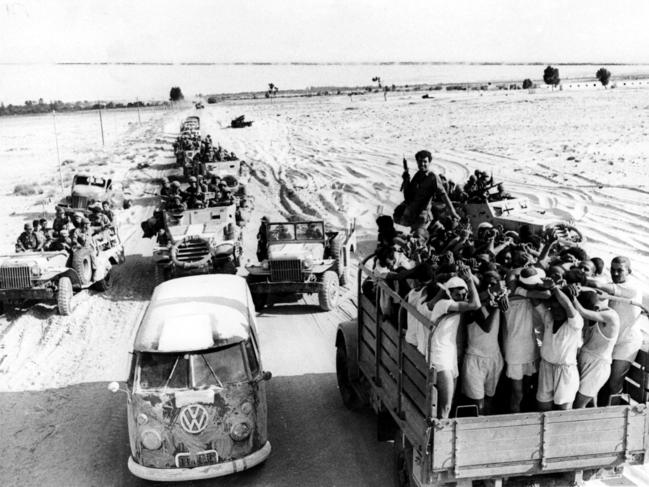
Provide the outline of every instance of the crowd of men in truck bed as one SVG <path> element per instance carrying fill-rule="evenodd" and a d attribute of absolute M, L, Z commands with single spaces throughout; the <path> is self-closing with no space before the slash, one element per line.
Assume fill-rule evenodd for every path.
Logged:
<path fill-rule="evenodd" d="M 606 405 L 622 391 L 625 377 L 642 343 L 642 285 L 632 274 L 631 260 L 626 256 L 617 256 L 610 263 L 610 281 L 604 274 L 605 264 L 601 258 L 589 255 L 583 247 L 563 240 L 553 230 L 534 235 L 525 225 L 516 233 L 484 222 L 474 229 L 463 215 L 462 203 L 468 201 L 489 201 L 510 196 L 479 170 L 463 187 L 442 179 L 430 170 L 431 155 L 427 150 L 416 153 L 418 170 L 412 179 L 404 172 L 404 202 L 398 206 L 393 218 L 385 215 L 378 218 L 378 244 L 372 276 L 363 283 L 363 293 L 372 299 L 377 299 L 383 316 L 396 322 L 400 306 L 384 292 L 376 292 L 376 280 L 384 280 L 430 321 L 424 325 L 408 313 L 405 340 L 430 360 L 437 372 L 438 409 L 440 417 L 449 417 L 453 405 L 461 400 L 476 404 L 481 413 L 580 408 L 590 405 Z M 410 227 L 410 232 L 399 232 L 393 221 Z M 459 378 L 461 395 L 456 393 Z M 435 201 L 443 202 L 443 212 Z"/>

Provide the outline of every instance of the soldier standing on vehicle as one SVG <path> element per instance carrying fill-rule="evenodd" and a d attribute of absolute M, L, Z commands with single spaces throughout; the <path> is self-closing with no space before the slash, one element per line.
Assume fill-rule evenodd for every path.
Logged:
<path fill-rule="evenodd" d="M 162 177 L 161 180 L 162 185 L 160 191 L 160 196 L 165 197 L 166 197 L 170 196 L 171 192 L 171 185 L 168 178 L 166 177 Z"/>
<path fill-rule="evenodd" d="M 46 242 L 46 237 L 41 225 L 41 221 L 39 219 L 35 219 L 32 223 L 34 236 L 36 237 L 37 242 L 37 246 L 35 250 L 42 251 Z"/>
<path fill-rule="evenodd" d="M 431 202 L 439 193 L 448 209 L 452 218 L 460 220 L 439 178 L 430 168 L 432 157 L 431 153 L 425 149 L 415 154 L 418 170 L 412 178 L 406 168 L 403 174 L 403 182 L 404 206 L 402 215 L 395 215 L 395 220 L 406 226 L 415 226 L 422 225 L 426 226 L 432 221 Z"/>
<path fill-rule="evenodd" d="M 630 259 L 624 256 L 617 256 L 612 260 L 610 270 L 612 283 L 602 283 L 599 279 L 593 278 L 587 279 L 587 286 L 596 288 L 616 297 L 623 298 L 624 301 L 611 300 L 609 305 L 611 309 L 618 313 L 620 322 L 619 334 L 612 355 L 611 373 L 606 385 L 602 390 L 602 404 L 607 405 L 610 396 L 621 393 L 625 378 L 643 342 L 642 333 L 639 326 L 642 309 L 643 293 L 641 283 L 632 274 Z"/>
<path fill-rule="evenodd" d="M 96 269 L 96 258 L 97 252 L 96 243 L 92 235 L 90 227 L 90 221 L 83 217 L 80 227 L 77 229 L 76 236 L 79 246 L 88 249 L 89 253 L 92 272 L 92 278 L 94 281 L 94 277 Z"/>
<path fill-rule="evenodd" d="M 74 212 L 72 215 L 71 219 L 72 225 L 73 223 L 74 228 L 80 228 L 85 217 L 83 213 L 81 212 Z"/>
<path fill-rule="evenodd" d="M 38 246 L 38 242 L 37 238 L 34 233 L 33 229 L 33 225 L 30 223 L 24 223 L 24 231 L 20 235 L 17 240 L 15 248 L 15 252 L 21 252 L 36 251 Z"/>
<path fill-rule="evenodd" d="M 261 223 L 257 233 L 257 239 L 258 241 L 256 254 L 257 258 L 260 263 L 267 258 L 267 227 L 270 219 L 266 216 L 261 217 Z"/>

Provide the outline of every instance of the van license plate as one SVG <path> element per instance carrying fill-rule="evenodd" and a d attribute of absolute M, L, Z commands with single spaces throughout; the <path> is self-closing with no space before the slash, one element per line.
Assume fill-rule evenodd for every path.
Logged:
<path fill-rule="evenodd" d="M 200 452 L 194 455 L 193 457 L 188 454 L 181 454 L 177 455 L 177 463 L 179 468 L 192 468 L 200 466 L 211 465 L 216 464 L 218 460 L 218 456 L 216 451 L 207 451 L 203 452 Z"/>

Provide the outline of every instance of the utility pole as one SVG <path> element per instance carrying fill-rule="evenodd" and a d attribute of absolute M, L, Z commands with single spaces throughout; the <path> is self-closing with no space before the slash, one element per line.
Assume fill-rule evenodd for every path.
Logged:
<path fill-rule="evenodd" d="M 58 135 L 56 125 L 55 111 L 53 108 L 52 112 L 53 118 L 53 123 L 55 139 L 57 155 L 59 174 L 60 184 L 61 190 L 63 190 L 63 186 L 62 171 L 60 154 L 58 140 Z"/>
<path fill-rule="evenodd" d="M 101 130 L 102 142 L 102 146 L 106 145 L 105 144 L 104 137 L 103 122 L 102 117 L 101 108 L 98 110 L 99 114 L 100 126 Z"/>

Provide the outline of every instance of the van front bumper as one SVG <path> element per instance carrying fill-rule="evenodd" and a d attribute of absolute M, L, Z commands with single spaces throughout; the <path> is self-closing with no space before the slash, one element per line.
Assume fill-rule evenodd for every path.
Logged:
<path fill-rule="evenodd" d="M 163 469 L 147 467 L 140 465 L 129 455 L 128 466 L 131 473 L 137 477 L 147 480 L 164 482 L 198 480 L 223 476 L 246 470 L 265 461 L 271 451 L 271 446 L 270 442 L 266 442 L 262 448 L 245 457 L 228 462 L 221 463 L 214 465 L 204 466 L 192 468 L 175 468 Z"/>

